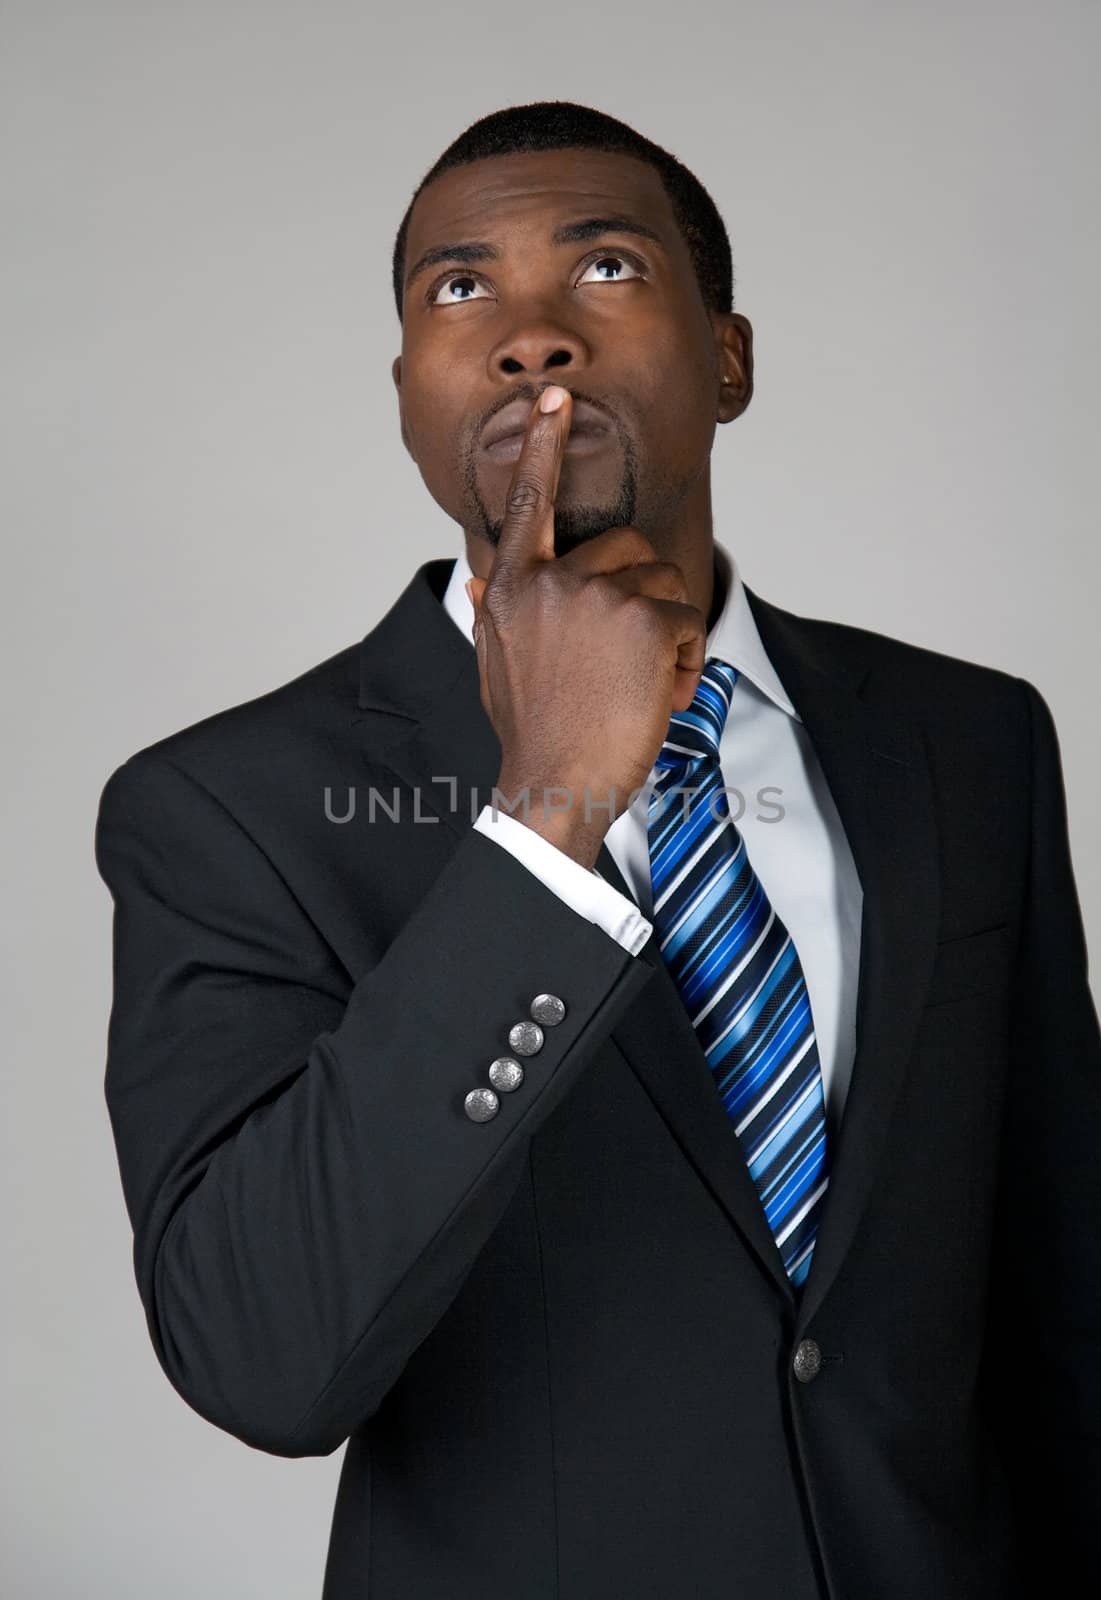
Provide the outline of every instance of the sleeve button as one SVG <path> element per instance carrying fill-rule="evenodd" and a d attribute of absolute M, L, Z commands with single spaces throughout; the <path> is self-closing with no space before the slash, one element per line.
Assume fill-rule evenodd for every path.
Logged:
<path fill-rule="evenodd" d="M 524 1071 L 522 1064 L 510 1057 L 504 1056 L 496 1059 L 491 1063 L 488 1073 L 489 1079 L 494 1088 L 503 1092 L 511 1092 L 517 1089 L 523 1081 Z"/>
<path fill-rule="evenodd" d="M 524 1020 L 514 1024 L 510 1029 L 508 1037 L 509 1046 L 516 1055 L 527 1056 L 533 1055 L 541 1049 L 544 1041 L 544 1034 L 542 1029 L 536 1022 Z"/>
<path fill-rule="evenodd" d="M 535 1022 L 544 1026 L 555 1026 L 563 1020 L 566 1010 L 564 1003 L 559 997 L 548 993 L 540 993 L 531 1001 L 530 1016 Z"/>
<path fill-rule="evenodd" d="M 477 1088 L 466 1095 L 464 1105 L 467 1117 L 476 1122 L 486 1122 L 496 1115 L 499 1107 L 498 1095 L 491 1089 Z"/>

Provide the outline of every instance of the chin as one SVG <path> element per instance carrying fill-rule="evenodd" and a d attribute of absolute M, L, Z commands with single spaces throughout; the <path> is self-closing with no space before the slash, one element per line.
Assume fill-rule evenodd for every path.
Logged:
<path fill-rule="evenodd" d="M 574 506 L 560 504 L 556 506 L 554 522 L 554 543 L 556 556 L 562 556 L 612 527 L 628 526 L 633 523 L 635 514 L 634 494 L 624 494 L 618 502 L 602 505 L 582 504 Z M 489 541 L 496 547 L 499 541 L 502 523 L 496 519 L 488 528 Z"/>

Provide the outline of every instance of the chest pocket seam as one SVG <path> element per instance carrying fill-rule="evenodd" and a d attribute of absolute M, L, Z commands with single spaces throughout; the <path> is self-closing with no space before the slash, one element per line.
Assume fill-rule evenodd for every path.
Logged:
<path fill-rule="evenodd" d="M 998 987 L 1003 981 L 1009 956 L 1009 922 L 1004 922 L 975 933 L 956 937 L 939 942 L 923 1009 L 927 1010 L 980 995 Z"/>

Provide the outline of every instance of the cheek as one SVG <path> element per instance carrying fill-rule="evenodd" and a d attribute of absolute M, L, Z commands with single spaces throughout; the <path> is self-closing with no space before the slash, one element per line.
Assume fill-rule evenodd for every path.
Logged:
<path fill-rule="evenodd" d="M 461 447 L 463 414 L 441 400 L 441 396 L 417 389 L 405 395 L 404 414 L 408 445 L 427 488 L 440 505 L 449 510 L 456 509 L 460 500 L 462 475 Z"/>
<path fill-rule="evenodd" d="M 712 448 L 716 426 L 715 406 L 712 399 L 709 374 L 701 373 L 694 380 L 681 383 L 667 381 L 656 386 L 642 406 L 642 422 L 645 453 L 650 460 L 663 466 L 668 474 L 679 477 L 691 475 L 705 462 Z"/>
<path fill-rule="evenodd" d="M 452 518 L 461 522 L 466 503 L 461 464 L 456 450 L 441 439 L 434 439 L 428 450 L 420 449 L 417 462 L 424 485 L 437 504 Z"/>
<path fill-rule="evenodd" d="M 656 458 L 671 464 L 695 466 L 710 450 L 715 430 L 717 383 L 712 348 L 685 340 L 684 325 L 663 324 L 648 331 L 646 371 L 639 386 L 642 429 L 647 450 Z"/>

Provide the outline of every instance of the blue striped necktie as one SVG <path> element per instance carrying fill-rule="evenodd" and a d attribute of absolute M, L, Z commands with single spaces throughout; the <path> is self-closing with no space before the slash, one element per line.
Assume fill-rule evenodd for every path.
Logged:
<path fill-rule="evenodd" d="M 647 824 L 653 895 L 652 919 L 660 948 L 702 1046 L 724 1106 L 733 1122 L 790 1282 L 799 1290 L 808 1272 L 828 1182 L 823 1087 L 809 996 L 796 948 L 751 866 L 743 839 L 729 812 L 719 761 L 719 742 L 739 672 L 714 656 L 707 661 L 690 709 L 674 713 L 657 764 L 658 776 L 650 799 Z"/>

